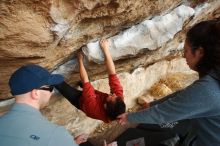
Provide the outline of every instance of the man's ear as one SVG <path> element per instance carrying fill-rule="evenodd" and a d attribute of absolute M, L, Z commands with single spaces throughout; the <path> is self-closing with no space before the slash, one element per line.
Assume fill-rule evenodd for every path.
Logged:
<path fill-rule="evenodd" d="M 34 100 L 38 100 L 39 98 L 39 93 L 40 95 L 39 90 L 33 89 L 31 92 L 31 98 Z"/>

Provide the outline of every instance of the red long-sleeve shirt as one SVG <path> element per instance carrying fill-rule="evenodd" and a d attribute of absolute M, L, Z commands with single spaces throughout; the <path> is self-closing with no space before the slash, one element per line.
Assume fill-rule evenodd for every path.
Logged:
<path fill-rule="evenodd" d="M 109 94 L 98 91 L 94 89 L 92 85 L 88 82 L 83 84 L 83 92 L 81 97 L 80 98 L 80 106 L 82 111 L 88 116 L 92 118 L 101 120 L 107 123 L 108 122 L 110 122 L 105 110 L 104 105 L 106 102 L 106 98 L 107 98 Z M 110 90 L 112 94 L 115 93 L 116 95 L 117 96 L 122 97 L 123 101 L 123 89 L 118 78 L 116 74 L 112 74 L 110 75 L 109 76 L 109 82 Z"/>

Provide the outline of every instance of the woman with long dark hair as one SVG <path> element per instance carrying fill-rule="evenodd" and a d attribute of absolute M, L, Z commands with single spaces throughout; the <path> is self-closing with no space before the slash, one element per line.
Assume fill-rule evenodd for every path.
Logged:
<path fill-rule="evenodd" d="M 172 94 L 165 97 L 161 100 L 151 103 L 150 104 L 150 108 L 145 109 L 145 110 L 133 113 L 125 113 L 119 116 L 119 121 L 122 125 L 128 121 L 131 122 L 153 124 L 160 124 L 170 122 L 174 122 L 184 120 L 190 120 L 192 125 L 190 131 L 182 145 L 205 146 L 220 146 L 220 139 L 219 135 L 220 131 L 220 22 L 219 18 L 214 20 L 204 21 L 197 24 L 192 27 L 187 33 L 184 48 L 184 56 L 188 65 L 192 70 L 197 71 L 199 75 L 199 79 L 192 84 L 186 88 L 182 90 Z"/>

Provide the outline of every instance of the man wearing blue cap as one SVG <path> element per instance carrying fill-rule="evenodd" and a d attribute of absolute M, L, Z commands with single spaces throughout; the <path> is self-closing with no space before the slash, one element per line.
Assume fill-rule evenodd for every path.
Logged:
<path fill-rule="evenodd" d="M 61 83 L 64 79 L 62 75 L 55 74 L 51 74 L 45 69 L 37 65 L 27 65 L 20 68 L 13 73 L 9 81 L 11 92 L 14 97 L 16 102 L 8 113 L 1 117 L 0 118 L 0 145 L 3 146 L 66 146 L 74 146 L 87 140 L 83 137 L 77 137 L 76 144 L 73 138 L 63 126 L 59 126 L 51 123 L 46 119 L 42 116 L 39 110 L 43 107 L 48 103 L 53 91 L 54 85 Z"/>

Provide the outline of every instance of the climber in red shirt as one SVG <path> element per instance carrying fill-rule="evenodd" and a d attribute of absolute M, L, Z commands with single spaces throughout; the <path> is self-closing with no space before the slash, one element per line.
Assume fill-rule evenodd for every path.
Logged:
<path fill-rule="evenodd" d="M 107 123 L 111 121 L 116 120 L 117 116 L 125 112 L 126 107 L 124 101 L 123 93 L 123 89 L 120 83 L 119 79 L 116 74 L 115 67 L 111 55 L 109 51 L 109 45 L 108 40 L 104 39 L 100 41 L 100 45 L 105 57 L 105 62 L 107 69 L 109 77 L 109 83 L 111 94 L 104 93 L 99 91 L 95 90 L 89 81 L 88 75 L 84 66 L 83 61 L 83 55 L 79 52 L 78 57 L 80 71 L 80 75 L 81 81 L 83 85 L 83 89 L 84 90 L 80 91 L 68 85 L 67 83 L 63 82 L 62 84 L 55 86 L 62 95 L 66 98 L 76 107 L 81 110 L 88 116 L 92 118 L 101 120 Z"/>

